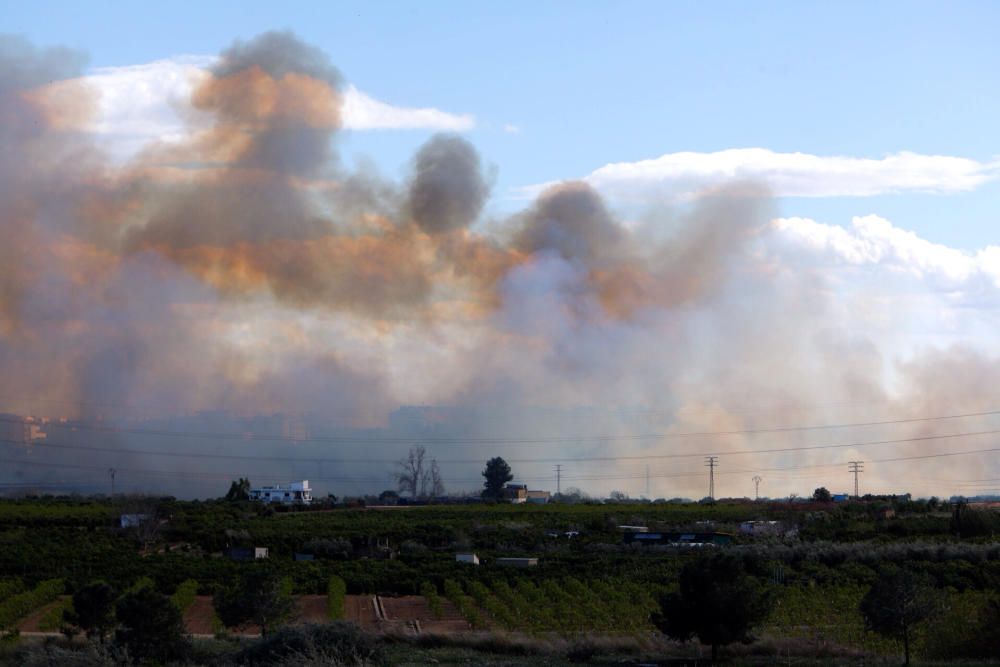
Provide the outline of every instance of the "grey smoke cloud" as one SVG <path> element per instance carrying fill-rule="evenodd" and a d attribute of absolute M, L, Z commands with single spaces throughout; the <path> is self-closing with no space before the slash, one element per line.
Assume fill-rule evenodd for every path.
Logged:
<path fill-rule="evenodd" d="M 74 147 L 53 141 L 51 134 L 53 119 L 25 92 L 39 86 L 77 76 L 86 60 L 83 54 L 62 48 L 38 49 L 21 37 L 0 34 L 0 143 L 4 148 L 0 153 L 0 246 L 0 296 L 0 331 L 17 328 L 27 291 L 41 270 L 42 259 L 37 252 L 39 217 L 47 206 L 40 199 L 42 192 L 49 192 L 52 199 L 57 201 L 64 193 L 59 181 L 60 159 L 70 158 Z M 86 106 L 85 96 L 81 95 L 73 103 L 81 108 L 67 109 L 65 113 L 82 113 Z"/>
<path fill-rule="evenodd" d="M 784 260 L 789 248 L 776 252 L 773 203 L 764 187 L 751 183 L 733 183 L 676 210 L 656 209 L 628 224 L 585 183 L 563 183 L 544 192 L 524 211 L 485 230 L 480 221 L 491 179 L 473 145 L 452 135 L 434 136 L 418 150 L 404 183 L 389 181 L 371 169 L 347 170 L 336 159 L 342 79 L 324 54 L 287 33 L 268 33 L 228 48 L 191 102 L 216 122 L 169 146 L 151 145 L 124 168 L 103 163 L 98 148 L 61 130 L 60 115 L 88 112 L 88 90 L 62 108 L 38 101 L 37 87 L 79 73 L 80 55 L 37 49 L 19 39 L 0 40 L 0 139 L 14 150 L 0 152 L 0 397 L 9 410 L 121 420 L 137 415 L 165 418 L 219 409 L 250 416 L 320 413 L 341 427 L 386 428 L 387 415 L 399 404 L 453 405 L 446 421 L 399 426 L 396 437 L 443 432 L 456 436 L 541 436 L 559 440 L 545 445 L 469 445 L 464 450 L 434 451 L 435 458 L 553 457 L 730 451 L 948 431 L 949 423 L 847 431 L 672 440 L 634 439 L 635 434 L 740 429 L 958 411 L 988 404 L 996 360 L 974 347 L 924 351 L 898 363 L 893 342 L 873 335 L 853 306 L 897 312 L 887 296 L 861 294 L 845 305 L 825 274 Z M 871 454 L 860 451 L 724 459 L 718 489 L 742 496 L 736 474 L 785 463 L 824 463 Z M 653 464 L 656 495 L 700 495 L 698 460 Z M 602 493 L 619 486 L 636 493 L 639 482 L 601 480 L 598 475 L 633 474 L 638 463 L 577 464 L 578 485 Z M 769 473 L 770 492 L 809 492 L 814 481 L 836 489 L 838 480 Z M 548 476 L 548 466 L 515 466 L 524 478 Z M 367 449 L 345 446 L 325 455 L 356 459 Z M 656 480 L 658 473 L 690 470 L 694 478 Z M 452 467 L 445 476 L 477 478 L 478 471 Z M 885 485 L 905 478 L 897 466 L 880 478 Z M 359 478 L 384 473 L 384 468 L 355 466 Z M 931 452 L 938 444 L 911 445 L 906 452 Z M 163 460 L 138 460 L 133 464 L 164 468 Z M 390 459 L 396 449 L 369 446 Z M 594 442 L 594 434 L 622 438 Z"/>
<path fill-rule="evenodd" d="M 475 148 L 463 138 L 452 135 L 439 135 L 432 138 L 419 149 L 414 159 L 414 173 L 410 185 L 407 202 L 410 215 L 422 230 L 431 234 L 450 231 L 467 227 L 479 216 L 489 193 L 489 188 L 482 172 L 481 160 Z"/>
<path fill-rule="evenodd" d="M 571 182 L 554 186 L 546 190 L 524 216 L 524 224 L 515 238 L 515 245 L 526 252 L 533 253 L 548 251 L 555 252 L 567 260 L 578 260 L 589 265 L 599 264 L 618 259 L 623 252 L 627 252 L 625 234 L 620 226 L 612 217 L 600 195 L 590 186 L 582 182 Z"/>

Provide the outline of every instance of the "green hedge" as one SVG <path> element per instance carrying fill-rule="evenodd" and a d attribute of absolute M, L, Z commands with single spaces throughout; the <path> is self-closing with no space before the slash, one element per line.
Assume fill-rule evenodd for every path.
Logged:
<path fill-rule="evenodd" d="M 0 604 L 0 628 L 9 628 L 21 619 L 37 609 L 54 600 L 64 591 L 64 581 L 52 579 L 42 582 L 32 590 L 11 596 Z"/>
<path fill-rule="evenodd" d="M 24 592 L 24 583 L 19 579 L 9 579 L 0 581 L 0 601 L 6 600 L 8 597 Z"/>
<path fill-rule="evenodd" d="M 122 592 L 122 596 L 132 593 L 136 593 L 145 588 L 151 588 L 156 589 L 156 583 L 150 576 L 141 576 L 129 587 L 124 591 Z"/>
<path fill-rule="evenodd" d="M 443 618 L 443 608 L 441 599 L 435 586 L 432 583 L 424 581 L 420 587 L 420 593 L 426 600 L 434 618 L 439 619 Z"/>
<path fill-rule="evenodd" d="M 485 622 L 473 599 L 465 594 L 460 584 L 453 580 L 447 579 L 444 583 L 444 589 L 446 597 L 455 605 L 463 617 L 470 625 L 475 630 L 486 628 Z"/>
<path fill-rule="evenodd" d="M 198 581 L 193 579 L 188 579 L 181 583 L 177 588 L 171 598 L 171 602 L 179 609 L 182 614 L 195 602 L 199 586 Z"/>
<path fill-rule="evenodd" d="M 345 612 L 346 582 L 338 576 L 332 576 L 329 580 L 327 593 L 328 597 L 328 617 L 332 620 L 339 620 L 344 618 Z"/>

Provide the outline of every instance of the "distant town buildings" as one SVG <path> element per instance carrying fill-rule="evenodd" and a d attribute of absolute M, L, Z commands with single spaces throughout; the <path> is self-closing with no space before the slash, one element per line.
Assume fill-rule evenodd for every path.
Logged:
<path fill-rule="evenodd" d="M 308 480 L 304 480 L 300 482 L 293 482 L 285 486 L 279 485 L 250 488 L 249 499 L 268 503 L 297 504 L 309 505 L 313 501 Z"/>
<path fill-rule="evenodd" d="M 538 557 L 503 557 L 495 559 L 498 566 L 517 567 L 534 567 L 538 566 Z"/>
<path fill-rule="evenodd" d="M 266 547 L 254 547 L 250 548 L 244 547 L 233 547 L 228 549 L 224 552 L 227 558 L 234 561 L 247 561 L 268 559 L 270 550 Z"/>
<path fill-rule="evenodd" d="M 756 536 L 775 536 L 782 535 L 786 530 L 784 524 L 778 521 L 770 520 L 757 520 L 753 521 L 746 521 L 740 524 L 739 530 L 741 534 Z"/>
<path fill-rule="evenodd" d="M 509 484 L 504 487 L 504 498 L 514 504 L 530 503 L 539 504 L 543 504 L 548 503 L 551 497 L 551 493 L 547 491 L 537 490 L 529 490 L 526 484 Z"/>
<path fill-rule="evenodd" d="M 625 531 L 623 535 L 624 544 L 660 545 L 682 547 L 726 546 L 732 543 L 734 537 L 728 533 L 714 532 L 652 532 L 646 531 Z"/>

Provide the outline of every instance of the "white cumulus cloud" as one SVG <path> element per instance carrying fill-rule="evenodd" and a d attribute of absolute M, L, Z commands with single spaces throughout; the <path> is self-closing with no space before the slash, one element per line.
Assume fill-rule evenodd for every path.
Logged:
<path fill-rule="evenodd" d="M 780 218 L 772 221 L 770 232 L 762 237 L 769 264 L 800 288 L 817 290 L 810 299 L 829 304 L 829 321 L 871 340 L 878 347 L 901 359 L 932 348 L 944 349 L 960 344 L 983 350 L 995 350 L 997 329 L 1000 325 L 1000 246 L 986 246 L 970 252 L 931 242 L 876 215 L 855 216 L 847 227 L 803 218 Z"/>
<path fill-rule="evenodd" d="M 850 228 L 820 223 L 807 218 L 780 218 L 773 221 L 774 228 L 791 243 L 796 252 L 807 252 L 813 260 L 828 264 L 854 266 L 876 266 L 899 273 L 906 273 L 934 287 L 945 289 L 962 289 L 985 280 L 1000 291 L 1000 246 L 988 246 L 971 253 L 931 242 L 876 215 L 853 217 Z"/>
<path fill-rule="evenodd" d="M 740 148 L 707 153 L 695 152 L 669 153 L 654 159 L 631 162 L 610 163 L 590 173 L 584 179 L 611 197 L 631 201 L 649 201 L 690 197 L 733 180 L 765 181 L 777 197 L 861 197 L 906 192 L 921 192 L 945 194 L 972 190 L 1000 176 L 1000 161 L 985 162 L 959 157 L 900 152 L 879 158 L 840 156 L 821 156 L 804 153 L 780 153 L 761 148 Z M 526 193 L 531 194 L 548 184 L 526 188 Z"/>
<path fill-rule="evenodd" d="M 206 75 L 214 58 L 201 56 L 181 56 L 174 58 L 129 66 L 98 68 L 84 78 L 97 97 L 97 111 L 85 130 L 97 133 L 119 154 L 130 154 L 149 141 L 168 141 L 181 137 L 192 126 L 209 123 L 212 119 L 190 106 L 191 92 Z M 347 85 L 343 92 L 342 120 L 344 128 L 357 131 L 415 129 L 466 131 L 475 127 L 475 117 L 469 114 L 454 114 L 430 107 L 418 108 L 394 105 L 374 98 L 353 85 Z"/>
<path fill-rule="evenodd" d="M 428 129 L 458 131 L 467 131 L 475 126 L 475 118 L 469 114 L 455 114 L 442 111 L 435 108 L 415 108 L 394 106 L 373 98 L 349 84 L 344 91 L 343 114 L 344 127 L 354 130 L 395 129 Z"/>

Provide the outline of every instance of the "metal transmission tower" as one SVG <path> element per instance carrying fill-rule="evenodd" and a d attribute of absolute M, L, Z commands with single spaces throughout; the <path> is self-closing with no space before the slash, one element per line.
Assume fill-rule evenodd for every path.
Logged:
<path fill-rule="evenodd" d="M 115 478 L 117 472 L 115 468 L 109 468 L 108 472 L 110 476 L 111 490 L 111 496 L 113 500 L 115 493 Z"/>
<path fill-rule="evenodd" d="M 759 486 L 763 479 L 762 477 L 755 475 L 752 479 L 755 486 L 755 500 L 759 500 Z"/>
<path fill-rule="evenodd" d="M 864 465 L 864 461 L 851 461 L 849 464 L 849 470 L 854 476 L 854 497 L 859 498 L 859 488 L 858 475 L 864 472 L 863 465 Z"/>
<path fill-rule="evenodd" d="M 561 464 L 555 464 L 557 479 L 557 496 L 561 496 Z"/>
<path fill-rule="evenodd" d="M 714 491 L 714 471 L 718 461 L 718 456 L 709 456 L 705 458 L 705 465 L 710 469 L 709 478 L 709 498 L 714 499 L 715 494 Z"/>

